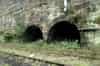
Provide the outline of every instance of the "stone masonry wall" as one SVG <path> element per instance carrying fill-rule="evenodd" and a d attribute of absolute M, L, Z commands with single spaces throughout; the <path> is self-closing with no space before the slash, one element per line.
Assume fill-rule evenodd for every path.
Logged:
<path fill-rule="evenodd" d="M 9 30 L 14 31 L 15 27 L 16 29 L 16 25 L 19 26 L 16 24 L 23 24 L 27 29 L 27 26 L 34 24 L 32 25 L 36 25 L 41 28 L 41 29 L 44 34 L 48 32 L 48 31 L 51 26 L 51 24 L 55 24 L 54 21 L 56 18 L 60 18 L 62 16 L 64 16 L 65 20 L 70 20 L 68 21 L 75 20 L 72 18 L 76 18 L 74 17 L 79 16 L 79 18 L 80 19 L 81 16 L 81 20 L 79 20 L 78 19 L 78 23 L 75 22 L 75 23 L 79 29 L 82 27 L 84 27 L 83 23 L 85 23 L 86 26 L 88 24 L 83 20 L 87 18 L 88 15 L 89 17 L 89 6 L 92 1 L 93 4 L 93 0 L 68 0 L 68 13 L 70 14 L 64 13 L 63 8 L 64 10 L 64 0 L 0 0 L 0 31 L 5 31 Z M 67 19 L 68 18 L 70 19 Z"/>

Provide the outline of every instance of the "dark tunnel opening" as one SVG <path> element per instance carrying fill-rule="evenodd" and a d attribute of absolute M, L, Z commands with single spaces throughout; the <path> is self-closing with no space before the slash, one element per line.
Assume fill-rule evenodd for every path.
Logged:
<path fill-rule="evenodd" d="M 38 27 L 34 25 L 27 27 L 25 31 L 24 32 L 23 37 L 24 35 L 24 41 L 29 42 L 31 42 L 43 39 L 43 35 L 42 32 L 39 27 Z"/>
<path fill-rule="evenodd" d="M 69 23 L 71 22 L 65 21 L 61 21 L 57 23 L 53 26 L 51 28 L 48 33 L 48 36 L 47 40 L 48 42 L 55 41 L 65 41 L 72 42 L 77 40 L 78 43 L 80 43 L 80 32 L 76 26 L 76 25 Z"/>

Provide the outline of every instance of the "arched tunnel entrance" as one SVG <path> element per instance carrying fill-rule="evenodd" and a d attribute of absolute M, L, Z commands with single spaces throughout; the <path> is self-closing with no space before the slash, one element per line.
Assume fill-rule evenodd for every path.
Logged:
<path fill-rule="evenodd" d="M 59 22 L 58 22 L 52 26 L 48 33 L 48 36 L 47 41 L 51 42 L 52 41 L 65 41 L 65 40 L 69 42 L 76 41 L 77 40 L 79 44 L 80 42 L 80 33 L 77 27 L 76 26 L 76 25 L 69 23 L 71 22 L 65 21 L 61 21 Z"/>
<path fill-rule="evenodd" d="M 43 39 L 43 35 L 42 32 L 38 26 L 32 25 L 30 26 L 28 26 L 24 32 L 23 36 L 24 34 L 24 41 L 30 42 L 35 41 L 42 39 Z"/>

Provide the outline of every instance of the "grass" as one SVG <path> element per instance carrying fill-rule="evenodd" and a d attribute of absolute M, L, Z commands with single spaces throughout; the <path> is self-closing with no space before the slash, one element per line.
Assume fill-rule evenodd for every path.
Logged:
<path fill-rule="evenodd" d="M 11 66 L 8 64 L 4 64 L 1 66 Z"/>
<path fill-rule="evenodd" d="M 22 43 L 24 42 L 18 43 L 13 42 L 15 43 L 6 43 L 2 44 L 2 42 L 0 45 L 6 45 L 4 46 L 9 45 L 11 45 L 8 47 L 10 47 L 14 46 L 14 48 L 21 49 L 28 49 L 26 50 L 35 49 L 46 49 L 55 50 L 59 50 L 60 47 L 60 51 L 62 49 L 67 49 L 71 48 L 75 49 L 76 48 L 80 48 L 78 44 L 74 42 L 68 43 L 70 42 L 59 42 L 49 43 L 41 41 L 36 41 L 38 42 L 28 43 Z"/>
<path fill-rule="evenodd" d="M 35 54 L 41 54 L 38 56 L 44 55 L 48 57 L 49 56 L 57 57 L 61 57 L 65 55 L 64 54 L 68 48 L 67 45 L 68 42 L 62 42 L 58 44 L 58 42 L 52 43 L 47 44 L 46 42 L 42 41 L 36 41 L 38 42 L 28 43 L 22 43 L 24 42 L 20 43 L 1 43 L 0 46 L 0 51 L 3 50 L 3 51 L 7 51 L 9 53 L 13 51 L 15 51 L 13 52 L 18 54 L 25 55 L 29 55 L 34 53 Z M 31 54 L 26 54 L 29 53 Z M 71 47 L 70 45 L 69 47 Z"/>
<path fill-rule="evenodd" d="M 69 53 L 74 54 L 72 55 L 83 54 L 87 56 L 92 56 L 96 54 L 100 54 L 99 51 L 100 50 L 92 49 L 84 48 L 80 48 L 78 44 L 74 42 L 72 43 L 65 42 L 61 42 L 49 43 L 49 44 L 45 42 L 41 41 L 37 41 L 39 42 L 27 43 L 22 43 L 24 42 L 20 43 L 1 43 L 0 45 L 1 49 L 3 47 L 4 48 L 8 48 L 12 50 L 13 48 L 15 50 L 28 52 L 33 53 L 40 53 L 50 55 L 48 54 L 52 55 L 51 54 L 58 56 L 64 56 L 68 54 Z"/>
<path fill-rule="evenodd" d="M 35 54 L 39 53 L 40 55 L 40 56 L 44 54 L 46 58 L 47 55 L 47 57 L 49 56 L 56 57 L 60 57 L 58 58 L 63 57 L 65 57 L 65 59 L 67 55 L 68 56 L 70 57 L 70 55 L 78 57 L 76 56 L 79 56 L 90 57 L 89 61 L 90 63 L 90 58 L 92 60 L 96 60 L 93 58 L 98 58 L 99 57 L 100 59 L 100 52 L 99 51 L 100 49 L 96 50 L 96 49 L 80 48 L 77 43 L 73 42 L 71 43 L 65 42 L 61 42 L 49 43 L 49 44 L 43 41 L 36 41 L 38 42 L 26 43 L 21 42 L 19 43 L 14 43 L 16 42 L 8 43 L 0 43 L 0 51 L 3 50 L 13 51 L 14 49 L 15 53 L 21 53 L 23 55 L 25 54 L 21 51 L 24 51 L 27 56 L 27 53 L 31 53 L 29 54 L 33 53 L 37 53 Z M 77 60 L 72 62 L 67 62 L 67 63 L 71 64 L 71 63 L 75 65 L 76 66 L 90 66 L 84 61 L 81 65 L 80 60 Z M 52 59 L 51 57 L 50 59 Z M 63 61 L 65 62 L 67 61 Z"/>

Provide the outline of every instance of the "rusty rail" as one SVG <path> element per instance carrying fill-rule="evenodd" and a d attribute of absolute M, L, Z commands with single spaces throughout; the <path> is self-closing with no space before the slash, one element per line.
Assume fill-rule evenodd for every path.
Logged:
<path fill-rule="evenodd" d="M 8 55 L 12 57 L 21 57 L 22 58 L 31 60 L 41 62 L 48 64 L 50 65 L 48 66 L 53 66 L 51 65 L 56 66 L 66 66 L 66 64 L 55 62 L 47 60 L 40 59 L 38 58 L 30 57 L 26 56 L 13 53 L 6 52 L 4 51 L 0 51 L 0 53 L 5 53 L 3 54 Z M 69 53 L 67 54 L 66 55 L 66 56 L 79 57 L 80 58 L 87 59 L 96 60 L 94 59 L 99 60 L 100 60 L 100 57 L 96 58 L 98 57 L 93 57 L 81 55 L 73 54 L 74 53 Z M 93 53 L 93 55 L 94 55 L 94 54 Z"/>
<path fill-rule="evenodd" d="M 51 65 L 56 66 L 65 66 L 65 64 L 58 63 L 50 61 L 40 59 L 29 57 L 23 56 L 25 55 L 21 56 L 23 55 L 14 54 L 7 52 L 0 51 L 0 53 L 4 53 L 3 54 L 15 57 L 23 57 L 21 58 L 32 60 L 45 63 L 48 64 L 50 65 L 48 66 L 53 66 Z M 41 65 L 40 64 L 40 66 L 41 66 Z"/>

